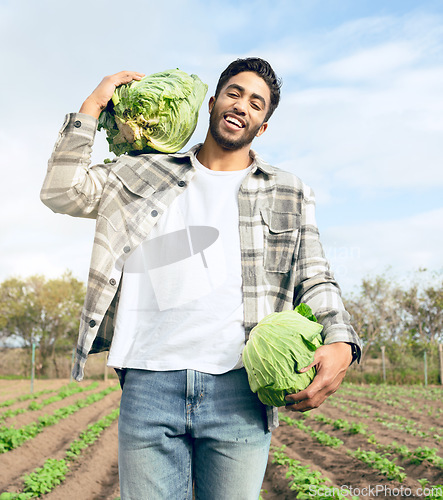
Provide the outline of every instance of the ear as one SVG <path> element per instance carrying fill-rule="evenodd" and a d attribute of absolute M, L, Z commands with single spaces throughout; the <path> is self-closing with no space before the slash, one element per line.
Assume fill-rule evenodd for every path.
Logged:
<path fill-rule="evenodd" d="M 256 135 L 256 137 L 260 137 L 266 130 L 268 126 L 268 122 L 264 122 L 260 128 Z"/>
<path fill-rule="evenodd" d="M 214 96 L 212 96 L 209 100 L 208 106 L 209 110 L 209 113 L 211 113 L 216 100 Z"/>

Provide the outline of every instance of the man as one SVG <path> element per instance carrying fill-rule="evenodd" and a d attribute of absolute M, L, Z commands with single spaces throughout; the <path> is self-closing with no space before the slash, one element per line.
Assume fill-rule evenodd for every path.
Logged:
<path fill-rule="evenodd" d="M 314 363 L 318 373 L 308 389 L 287 397 L 289 410 L 304 411 L 317 407 L 340 386 L 350 362 L 359 357 L 360 348 L 319 241 L 314 214 L 314 199 L 311 190 L 293 175 L 275 168 L 261 160 L 250 148 L 254 138 L 263 135 L 280 98 L 280 83 L 270 65 L 259 58 L 235 60 L 221 75 L 214 97 L 209 100 L 210 124 L 205 141 L 188 152 L 171 155 L 124 155 L 110 164 L 90 166 L 90 154 L 98 118 L 117 86 L 144 77 L 138 72 L 121 72 L 105 78 L 85 101 L 78 114 L 67 115 L 51 158 L 41 197 L 53 211 L 98 219 L 86 299 L 82 315 L 74 378 L 81 380 L 87 353 L 110 349 L 109 364 L 117 369 L 123 387 L 119 425 L 119 467 L 122 499 L 160 499 L 191 498 L 194 486 L 196 499 L 258 499 L 266 465 L 272 429 L 277 425 L 276 409 L 264 407 L 250 390 L 240 354 L 251 328 L 268 313 L 292 308 L 301 302 L 308 303 L 322 324 L 325 344 L 315 352 Z"/>

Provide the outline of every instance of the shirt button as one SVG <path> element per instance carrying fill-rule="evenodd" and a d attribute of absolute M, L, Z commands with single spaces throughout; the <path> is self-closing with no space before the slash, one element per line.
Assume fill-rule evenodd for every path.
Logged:
<path fill-rule="evenodd" d="M 154 217 L 156 217 L 158 215 L 158 211 L 156 210 L 152 210 L 151 212 L 151 216 Z"/>
<path fill-rule="evenodd" d="M 89 325 L 91 328 L 95 327 L 96 325 L 96 321 L 94 320 L 90 320 Z"/>
<path fill-rule="evenodd" d="M 74 127 L 79 128 L 81 127 L 81 121 L 77 120 L 74 122 Z"/>
<path fill-rule="evenodd" d="M 186 182 L 182 180 L 181 179 L 178 183 L 179 188 L 180 187 L 184 187 L 186 184 Z"/>
<path fill-rule="evenodd" d="M 109 282 L 113 287 L 116 283 L 116 280 L 113 278 L 112 277 L 109 281 Z"/>
<path fill-rule="evenodd" d="M 124 253 L 129 253 L 131 249 L 129 246 L 125 246 L 123 249 Z"/>

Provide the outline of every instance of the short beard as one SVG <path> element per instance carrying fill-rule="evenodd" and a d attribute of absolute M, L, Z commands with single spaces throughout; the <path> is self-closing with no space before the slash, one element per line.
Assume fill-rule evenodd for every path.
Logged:
<path fill-rule="evenodd" d="M 261 127 L 261 125 L 252 130 L 238 139 L 234 140 L 224 136 L 220 131 L 220 128 L 213 113 L 211 113 L 209 123 L 209 130 L 213 138 L 220 147 L 234 151 L 244 148 L 246 146 L 251 144 L 254 138 L 255 138 Z"/>

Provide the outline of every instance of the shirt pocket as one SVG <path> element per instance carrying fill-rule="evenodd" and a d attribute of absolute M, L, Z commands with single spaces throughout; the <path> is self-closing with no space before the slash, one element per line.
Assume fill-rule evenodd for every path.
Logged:
<path fill-rule="evenodd" d="M 260 210 L 263 222 L 264 240 L 264 269 L 269 272 L 287 273 L 290 269 L 295 255 L 299 245 L 300 231 L 300 214 L 277 212 L 267 208 Z"/>

